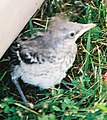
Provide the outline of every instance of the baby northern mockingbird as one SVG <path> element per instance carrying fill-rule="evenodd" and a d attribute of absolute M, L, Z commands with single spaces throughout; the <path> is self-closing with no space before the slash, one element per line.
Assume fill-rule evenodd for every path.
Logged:
<path fill-rule="evenodd" d="M 16 63 L 11 73 L 11 77 L 13 82 L 16 86 L 20 94 L 23 101 L 27 103 L 27 101 L 20 86 L 18 82 L 19 77 L 20 78 L 26 83 L 41 87 L 42 88 L 49 88 L 55 85 L 60 83 L 62 79 L 66 76 L 66 72 L 73 64 L 77 52 L 77 48 L 76 41 L 82 34 L 95 26 L 95 24 L 83 24 L 71 22 L 63 16 L 56 16 L 52 22 L 51 22 L 47 31 L 43 33 L 36 36 L 37 37 L 27 39 L 19 38 L 15 41 L 11 48 L 11 57 Z"/>

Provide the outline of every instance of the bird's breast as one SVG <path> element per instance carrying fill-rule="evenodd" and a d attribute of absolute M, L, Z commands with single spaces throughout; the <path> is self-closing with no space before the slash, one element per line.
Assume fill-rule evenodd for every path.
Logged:
<path fill-rule="evenodd" d="M 56 84 L 59 84 L 64 77 L 66 76 L 66 72 L 69 68 L 70 67 L 71 67 L 75 59 L 75 56 L 76 54 L 69 52 L 69 54 L 65 54 L 65 55 L 57 59 L 57 57 L 54 62 L 45 61 L 44 63 L 40 64 L 26 64 L 25 62 L 21 61 L 20 65 L 17 66 L 14 70 L 12 75 L 13 77 L 16 76 L 21 77 L 21 78 L 25 83 L 32 84 L 36 86 L 38 86 L 42 88 L 47 88 L 51 87 Z"/>

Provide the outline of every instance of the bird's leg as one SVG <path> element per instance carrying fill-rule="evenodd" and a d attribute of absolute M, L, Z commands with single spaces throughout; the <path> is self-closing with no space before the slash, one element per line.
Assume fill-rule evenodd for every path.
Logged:
<path fill-rule="evenodd" d="M 73 89 L 70 87 L 68 87 L 72 85 L 70 83 L 62 82 L 61 82 L 67 89 L 71 90 Z"/>
<path fill-rule="evenodd" d="M 23 101 L 23 102 L 28 103 L 28 102 L 21 88 L 19 84 L 18 79 L 14 79 L 12 80 L 15 85 L 16 86 L 18 91 L 20 94 Z"/>

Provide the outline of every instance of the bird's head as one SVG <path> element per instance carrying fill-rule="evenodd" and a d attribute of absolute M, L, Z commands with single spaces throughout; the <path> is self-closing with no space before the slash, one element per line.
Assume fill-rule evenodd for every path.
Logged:
<path fill-rule="evenodd" d="M 53 21 L 50 23 L 49 30 L 50 37 L 52 41 L 51 40 L 52 44 L 53 44 L 57 47 L 62 47 L 62 46 L 66 48 L 67 47 L 73 45 L 71 44 L 75 44 L 76 40 L 84 33 L 90 29 L 96 26 L 94 25 L 96 24 L 82 24 L 74 22 L 70 22 L 69 20 L 64 17 L 60 16 L 56 16 L 58 17 L 55 17 Z"/>

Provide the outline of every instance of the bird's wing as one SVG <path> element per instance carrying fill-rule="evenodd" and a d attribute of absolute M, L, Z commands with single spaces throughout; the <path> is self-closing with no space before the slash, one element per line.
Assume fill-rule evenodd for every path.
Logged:
<path fill-rule="evenodd" d="M 41 64 L 48 61 L 49 62 L 53 62 L 55 61 L 55 57 L 53 56 L 52 55 L 51 51 L 47 48 L 47 44 L 46 46 L 44 39 L 43 41 L 43 36 L 37 36 L 34 38 L 27 39 L 25 38 L 21 38 L 16 40 L 12 45 L 10 51 L 10 56 L 13 62 L 13 64 L 17 64 L 21 62 L 22 61 L 26 63 L 27 64 Z"/>

